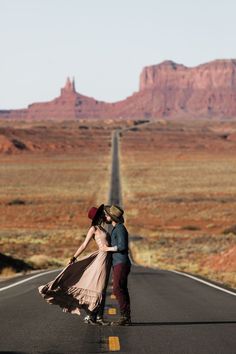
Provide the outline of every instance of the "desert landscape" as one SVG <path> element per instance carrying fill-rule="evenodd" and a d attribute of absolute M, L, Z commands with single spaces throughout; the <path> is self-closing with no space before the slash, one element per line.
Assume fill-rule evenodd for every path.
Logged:
<path fill-rule="evenodd" d="M 86 214 L 90 206 L 108 202 L 111 158 L 111 137 L 113 129 L 121 129 L 120 139 L 121 176 L 123 201 L 126 212 L 126 223 L 131 236 L 130 248 L 134 259 L 137 263 L 153 267 L 179 270 L 206 277 L 232 287 L 236 287 L 235 269 L 236 241 L 236 178 L 236 121 L 198 121 L 194 120 L 176 121 L 169 120 L 141 121 L 109 121 L 51 122 L 13 122 L 2 120 L 0 124 L 1 177 L 0 192 L 1 223 L 0 238 L 1 256 L 10 257 L 24 261 L 33 270 L 50 268 L 64 265 L 82 241 L 90 224 Z M 1 267 L 1 279 L 15 274 L 21 270 L 14 266 L 14 261 Z M 86 252 L 91 252 L 96 245 L 92 242 Z"/>
<path fill-rule="evenodd" d="M 231 354 L 236 352 L 236 90 L 235 20 L 236 1 L 130 1 L 78 1 L 2 0 L 0 4 L 2 35 L 1 47 L 0 140 L 0 319 L 0 353 L 84 354 L 89 353 Z M 96 226 L 100 224 L 104 229 L 99 231 Z"/>
<path fill-rule="evenodd" d="M 120 122 L 108 120 L 104 121 L 56 122 L 49 121 L 37 122 L 11 121 L 1 120 L 0 125 L 0 265 L 0 279 L 23 271 L 49 268 L 66 264 L 83 240 L 90 225 L 90 221 L 87 216 L 89 208 L 108 202 L 110 177 L 111 155 L 111 138 L 113 129 L 121 127 Z M 134 125 L 135 121 L 127 121 L 123 123 L 123 127 L 129 127 Z M 86 251 L 88 253 L 95 249 L 95 243 L 91 243 Z M 25 262 L 20 264 L 18 260 Z"/>
<path fill-rule="evenodd" d="M 131 247 L 133 256 L 137 263 L 155 267 L 180 270 L 197 274 L 236 288 L 236 242 L 236 157 L 236 110 L 235 106 L 236 88 L 236 59 L 220 59 L 191 68 L 168 60 L 156 65 L 144 67 L 140 75 L 139 90 L 124 100 L 112 103 L 107 103 L 81 94 L 76 91 L 74 79 L 68 78 L 58 97 L 48 102 L 34 102 L 24 109 L 0 110 L 0 211 L 1 277 L 11 275 L 25 268 L 13 266 L 15 259 L 21 259 L 29 269 L 41 269 L 65 264 L 83 239 L 89 225 L 87 213 L 90 206 L 108 202 L 111 165 L 111 140 L 113 129 L 120 129 L 120 149 L 122 192 L 127 224 L 131 235 Z"/>
<path fill-rule="evenodd" d="M 127 212 L 127 225 L 133 237 L 131 244 L 132 253 L 136 262 L 148 266 L 179 270 L 202 276 L 236 288 L 236 227 L 235 223 L 236 217 L 236 123 L 221 121 L 188 121 L 178 122 L 159 120 L 121 133 L 121 165 L 122 187 L 124 206 Z"/>
<path fill-rule="evenodd" d="M 80 244 L 84 237 L 90 224 L 86 214 L 89 208 L 102 202 L 107 202 L 108 193 L 110 156 L 110 128 L 108 123 L 104 129 L 94 123 L 89 125 L 81 123 L 54 124 L 49 122 L 42 124 L 27 124 L 23 122 L 16 124 L 2 121 L 0 125 L 1 176 L 0 193 L 1 197 L 0 206 L 1 212 L 0 249 L 3 254 L 22 259 L 35 269 L 65 264 Z M 2 268 L 2 276 L 15 274 L 14 267 L 10 266 Z"/>

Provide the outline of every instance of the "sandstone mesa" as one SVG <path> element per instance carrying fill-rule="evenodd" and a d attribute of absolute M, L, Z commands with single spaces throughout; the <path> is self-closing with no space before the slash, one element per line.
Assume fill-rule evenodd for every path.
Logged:
<path fill-rule="evenodd" d="M 11 110 L 0 110 L 0 118 L 18 120 L 68 120 L 110 118 L 110 119 L 145 118 L 236 118 L 236 59 L 223 60 L 223 59 L 199 65 L 195 67 L 189 67 L 169 61 L 165 61 L 159 64 L 145 67 L 141 72 L 139 90 L 124 100 L 112 103 L 108 103 L 88 97 L 76 92 L 74 80 L 67 79 L 65 86 L 61 89 L 60 96 L 48 102 L 34 103 L 29 105 L 27 109 Z"/>

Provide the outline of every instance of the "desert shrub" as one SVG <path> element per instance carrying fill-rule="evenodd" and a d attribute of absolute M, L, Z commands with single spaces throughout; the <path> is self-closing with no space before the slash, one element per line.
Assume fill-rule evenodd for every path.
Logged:
<path fill-rule="evenodd" d="M 232 233 L 236 235 L 236 224 L 234 225 L 233 225 L 230 227 L 224 230 L 223 233 L 226 234 Z"/>
<path fill-rule="evenodd" d="M 25 205 L 26 203 L 24 200 L 20 199 L 16 198 L 18 199 L 14 199 L 8 202 L 8 205 Z"/>
<path fill-rule="evenodd" d="M 134 126 L 135 125 L 143 124 L 149 122 L 149 120 L 135 120 L 134 122 Z"/>
<path fill-rule="evenodd" d="M 36 254 L 27 259 L 28 264 L 29 264 L 35 269 L 45 269 L 51 267 L 58 267 L 62 266 L 62 262 L 43 254 Z"/>
<path fill-rule="evenodd" d="M 178 197 L 169 197 L 171 198 L 166 198 L 167 201 L 171 203 L 182 203 L 186 200 L 184 198 Z"/>
<path fill-rule="evenodd" d="M 26 150 L 27 148 L 27 146 L 22 142 L 16 139 L 12 139 L 12 142 L 15 147 L 20 150 Z"/>
<path fill-rule="evenodd" d="M 14 268 L 10 267 L 6 267 L 0 270 L 0 275 L 4 277 L 10 277 L 16 274 L 16 270 Z"/>
<path fill-rule="evenodd" d="M 182 230 L 197 231 L 201 230 L 201 228 L 195 225 L 188 225 L 184 226 L 181 228 Z"/>
<path fill-rule="evenodd" d="M 143 240 L 143 236 L 137 235 L 130 235 L 129 238 L 130 240 L 135 241 L 142 241 Z"/>

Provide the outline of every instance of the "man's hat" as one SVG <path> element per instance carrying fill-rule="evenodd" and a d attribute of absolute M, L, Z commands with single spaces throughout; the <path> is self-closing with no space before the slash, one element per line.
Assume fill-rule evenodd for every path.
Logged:
<path fill-rule="evenodd" d="M 124 215 L 124 210 L 119 207 L 120 206 L 114 205 L 107 205 L 103 207 L 106 212 L 112 219 L 113 220 L 118 223 L 120 222 L 122 223 L 124 222 L 123 213 Z"/>
<path fill-rule="evenodd" d="M 99 219 L 103 213 L 104 209 L 104 204 L 101 204 L 98 208 L 94 207 L 91 207 L 88 212 L 88 218 L 92 219 L 92 225 L 96 225 Z"/>

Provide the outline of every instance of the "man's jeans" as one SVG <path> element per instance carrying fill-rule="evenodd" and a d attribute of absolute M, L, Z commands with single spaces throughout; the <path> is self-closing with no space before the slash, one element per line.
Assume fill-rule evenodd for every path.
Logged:
<path fill-rule="evenodd" d="M 128 281 L 128 276 L 130 272 L 131 265 L 129 264 L 124 263 L 120 263 L 114 266 L 113 267 L 113 292 L 116 297 L 119 304 L 121 316 L 122 315 L 130 316 L 130 298 L 127 285 Z"/>

